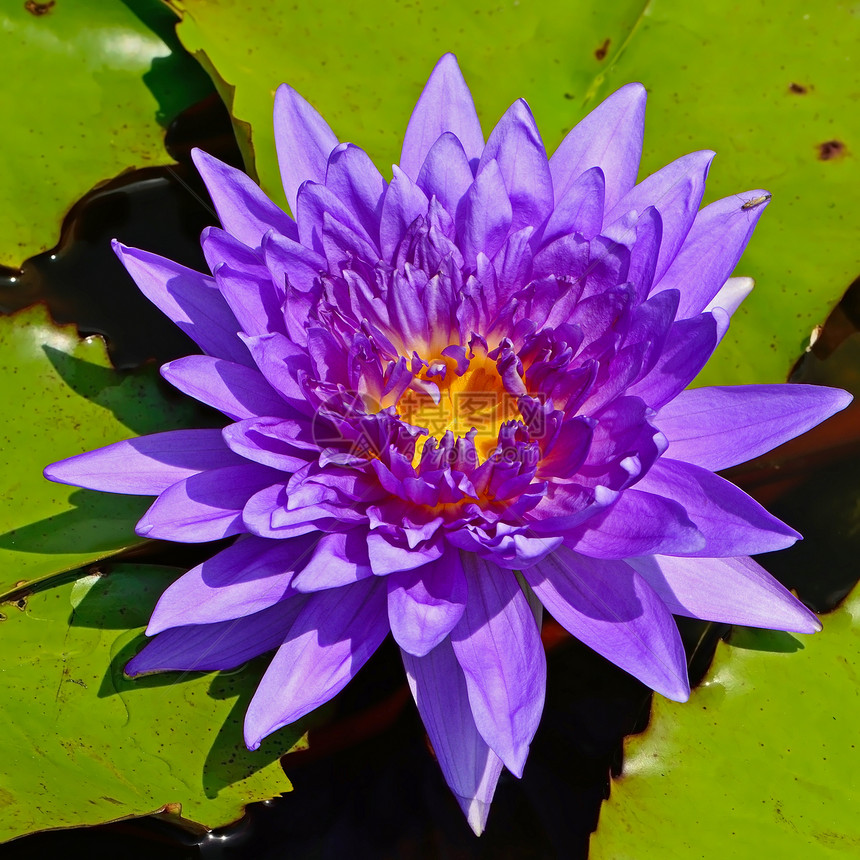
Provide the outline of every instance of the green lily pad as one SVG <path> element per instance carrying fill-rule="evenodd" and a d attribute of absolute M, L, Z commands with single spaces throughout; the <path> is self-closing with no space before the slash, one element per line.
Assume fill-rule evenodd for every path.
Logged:
<path fill-rule="evenodd" d="M 173 16 L 155 0 L 130 0 L 126 3 L 97 0 L 26 4 L 22 1 L 4 3 L 0 9 L 0 26 L 4 47 L 0 55 L 1 101 L 8 128 L 3 141 L 4 167 L 0 175 L 0 264 L 12 266 L 56 244 L 62 217 L 72 204 L 95 185 L 130 168 L 170 162 L 163 145 L 163 126 L 179 111 L 211 92 L 211 84 L 192 59 L 182 52 L 164 18 Z"/>
<path fill-rule="evenodd" d="M 851 108 L 855 85 L 851 56 L 856 42 L 856 16 L 846 3 L 813 9 L 801 0 L 759 0 L 727 9 L 721 1 L 644 0 L 522 3 L 517 0 L 442 0 L 433 4 L 373 4 L 256 4 L 250 14 L 246 6 L 202 0 L 168 0 L 182 18 L 177 30 L 184 45 L 209 71 L 231 111 L 252 172 L 269 194 L 283 205 L 271 129 L 272 98 L 278 84 L 287 80 L 320 110 L 340 137 L 364 147 L 385 173 L 399 157 L 400 143 L 411 109 L 436 59 L 446 51 L 456 51 L 487 131 L 514 98 L 527 97 L 551 152 L 566 131 L 603 97 L 628 80 L 641 80 L 651 92 L 642 175 L 691 150 L 710 147 L 720 153 L 711 174 L 707 199 L 767 186 L 775 198 L 737 272 L 755 277 L 758 284 L 700 383 L 782 382 L 811 335 L 857 273 L 856 239 L 860 215 L 848 188 L 860 186 L 860 165 L 852 153 L 860 146 L 860 114 Z"/>
<path fill-rule="evenodd" d="M 860 783 L 857 719 L 860 693 L 856 666 L 860 665 L 860 589 L 837 611 L 824 617 L 824 632 L 799 638 L 787 633 L 737 628 L 727 643 L 720 643 L 711 670 L 686 705 L 655 697 L 650 725 L 644 734 L 627 740 L 623 772 L 613 783 L 591 843 L 590 860 L 720 860 L 728 856 L 742 860 L 766 858 L 842 858 L 860 855 L 860 825 L 855 812 Z"/>
<path fill-rule="evenodd" d="M 118 565 L 36 593 L 17 604 L 0 604 L 3 670 L 0 674 L 0 700 L 4 729 L 0 737 L 4 776 L 0 799 L 0 841 L 38 830 L 100 823 L 131 815 L 142 815 L 180 803 L 183 817 L 208 827 L 223 826 L 241 816 L 244 805 L 290 790 L 278 758 L 301 738 L 295 727 L 283 730 L 252 754 L 242 744 L 241 721 L 260 672 L 241 670 L 232 673 L 188 674 L 169 673 L 130 681 L 122 674 L 124 664 L 142 645 L 141 629 L 161 592 L 181 571 L 172 568 Z"/>
<path fill-rule="evenodd" d="M 0 423 L 0 445 L 7 455 L 0 479 L 0 599 L 11 590 L 30 585 L 56 573 L 73 569 L 143 541 L 133 533 L 133 527 L 152 499 L 99 493 L 52 483 L 43 478 L 42 470 L 49 463 L 136 435 L 200 424 L 200 413 L 193 402 L 173 394 L 152 366 L 131 374 L 112 370 L 101 337 L 79 338 L 73 325 L 55 326 L 43 306 L 37 306 L 0 319 L 0 365 L 5 368 L 5 400 Z"/>

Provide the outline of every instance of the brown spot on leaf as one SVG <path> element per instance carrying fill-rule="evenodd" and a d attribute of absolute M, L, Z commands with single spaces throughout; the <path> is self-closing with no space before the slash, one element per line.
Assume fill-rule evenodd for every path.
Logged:
<path fill-rule="evenodd" d="M 35 16 L 41 16 L 49 13 L 54 6 L 55 6 L 56 0 L 47 0 L 47 2 L 37 2 L 37 0 L 26 0 L 24 7 L 26 10 Z"/>
<path fill-rule="evenodd" d="M 818 145 L 818 156 L 819 160 L 826 161 L 837 159 L 844 157 L 846 153 L 846 147 L 844 143 L 838 140 L 830 140 Z"/>
<path fill-rule="evenodd" d="M 809 88 L 806 86 L 795 82 L 789 83 L 789 92 L 799 95 L 803 95 L 807 93 Z"/>
<path fill-rule="evenodd" d="M 604 60 L 607 55 L 611 41 L 608 37 L 599 48 L 597 48 L 594 53 L 595 57 L 598 61 Z"/>

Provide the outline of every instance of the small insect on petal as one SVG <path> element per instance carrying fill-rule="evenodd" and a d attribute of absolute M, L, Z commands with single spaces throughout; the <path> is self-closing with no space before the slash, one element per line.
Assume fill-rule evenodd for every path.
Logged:
<path fill-rule="evenodd" d="M 747 201 L 742 204 L 741 209 L 746 210 L 755 208 L 767 202 L 771 199 L 772 195 L 766 194 L 754 198 Z"/>

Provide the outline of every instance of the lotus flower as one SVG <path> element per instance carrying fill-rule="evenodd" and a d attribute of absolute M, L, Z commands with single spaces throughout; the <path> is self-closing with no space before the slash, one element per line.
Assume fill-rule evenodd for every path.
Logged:
<path fill-rule="evenodd" d="M 158 496 L 136 528 L 140 536 L 188 543 L 237 536 L 235 543 L 181 577 L 161 596 L 146 633 L 154 638 L 128 664 L 127 673 L 230 669 L 264 652 L 275 651 L 247 711 L 244 736 L 249 747 L 332 698 L 355 675 L 390 632 L 400 648 L 409 685 L 446 780 L 476 833 L 483 829 L 502 766 L 519 778 L 541 715 L 547 678 L 539 624 L 544 606 L 571 634 L 666 697 L 684 701 L 689 693 L 685 656 L 673 615 L 805 632 L 818 630 L 817 618 L 748 556 L 790 546 L 800 535 L 715 473 L 795 437 L 849 403 L 844 391 L 795 384 L 686 389 L 715 350 L 752 281 L 730 276 L 770 196 L 756 189 L 699 208 L 713 152 L 693 152 L 637 183 L 646 93 L 640 84 L 625 85 L 576 125 L 549 160 L 527 102 L 516 100 L 484 141 L 471 96 L 452 54 L 434 68 L 406 129 L 400 162 L 387 182 L 362 149 L 339 140 L 309 103 L 285 84 L 275 95 L 274 127 L 283 185 L 294 219 L 272 203 L 248 177 L 199 150 L 193 154 L 224 227 L 205 230 L 201 242 L 212 276 L 116 243 L 116 252 L 142 291 L 200 346 L 202 353 L 167 363 L 161 373 L 177 388 L 229 418 L 224 429 L 177 430 L 125 441 L 49 466 L 49 479 L 103 491 Z"/>

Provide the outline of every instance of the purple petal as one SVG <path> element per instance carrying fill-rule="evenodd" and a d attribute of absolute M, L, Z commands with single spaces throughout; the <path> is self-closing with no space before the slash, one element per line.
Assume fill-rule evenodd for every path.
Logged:
<path fill-rule="evenodd" d="M 373 238 L 364 225 L 340 199 L 337 195 L 324 185 L 308 182 L 300 188 L 297 204 L 297 214 L 301 243 L 318 254 L 327 255 L 323 239 L 325 227 L 331 232 L 337 230 L 330 222 L 358 237 L 357 241 L 365 243 L 369 249 L 376 249 L 379 236 Z M 368 259 L 374 259 L 375 250 L 367 253 Z"/>
<path fill-rule="evenodd" d="M 361 224 L 366 232 L 374 241 L 378 241 L 379 223 L 386 183 L 379 171 L 365 152 L 353 144 L 345 143 L 336 147 L 330 154 L 325 179 L 325 186 L 336 194 L 338 198 L 346 205 Z"/>
<path fill-rule="evenodd" d="M 693 551 L 666 551 L 661 554 L 691 556 L 730 557 L 774 551 L 792 546 L 801 535 L 767 512 L 764 508 L 734 485 L 705 469 L 662 457 L 637 484 L 643 491 L 671 499 L 681 504 L 690 518 L 706 539 L 705 546 Z"/>
<path fill-rule="evenodd" d="M 245 531 L 242 521 L 242 509 L 249 498 L 263 488 L 278 481 L 278 473 L 257 464 L 246 464 L 214 469 L 192 476 L 172 485 L 162 493 L 137 524 L 136 533 L 143 537 L 193 543 L 215 540 Z"/>
<path fill-rule="evenodd" d="M 253 534 L 262 537 L 282 539 L 298 536 L 319 530 L 317 522 L 321 517 L 330 516 L 329 510 L 321 511 L 318 506 L 310 506 L 291 512 L 292 519 L 286 513 L 287 496 L 285 483 L 279 483 L 265 488 L 253 495 L 244 506 L 242 516 L 246 529 Z M 273 523 L 276 514 L 281 514 L 280 523 Z"/>
<path fill-rule="evenodd" d="M 487 140 L 477 171 L 478 175 L 490 161 L 495 160 L 499 167 L 512 208 L 511 232 L 527 226 L 539 227 L 545 222 L 553 208 L 553 184 L 543 143 L 531 112 L 526 102 L 519 98 L 503 115 Z"/>
<path fill-rule="evenodd" d="M 681 505 L 674 501 L 634 489 L 626 489 L 611 507 L 596 514 L 565 538 L 565 543 L 578 553 L 601 559 L 620 559 L 641 555 L 660 553 L 695 554 L 704 544 L 704 539 Z"/>
<path fill-rule="evenodd" d="M 201 242 L 208 262 L 213 271 L 218 288 L 235 316 L 241 330 L 248 335 L 258 335 L 273 331 L 285 332 L 283 312 L 284 288 L 274 283 L 269 270 L 263 263 L 261 252 L 250 252 L 224 232 L 213 228 L 207 228 L 203 234 Z"/>
<path fill-rule="evenodd" d="M 349 682 L 382 642 L 388 632 L 384 585 L 373 578 L 340 588 L 320 592 L 306 598 L 306 603 L 261 680 L 248 708 L 245 721 L 245 741 L 249 749 L 256 750 L 263 738 L 285 725 L 292 723 L 329 700 Z"/>
<path fill-rule="evenodd" d="M 628 389 L 628 394 L 640 397 L 650 407 L 658 410 L 677 396 L 689 385 L 708 360 L 719 342 L 723 322 L 728 319 L 723 311 L 716 309 L 712 312 L 688 319 L 683 319 L 675 323 L 670 330 L 663 350 L 653 369 L 644 377 Z"/>
<path fill-rule="evenodd" d="M 294 596 L 258 613 L 241 618 L 216 623 L 178 627 L 160 633 L 141 650 L 125 667 L 125 674 L 131 677 L 163 671 L 216 671 L 233 669 L 258 656 L 277 647 L 282 643 L 307 599 L 303 596 Z"/>
<path fill-rule="evenodd" d="M 569 132 L 549 161 L 556 201 L 560 202 L 577 178 L 592 167 L 600 167 L 606 180 L 605 208 L 608 212 L 635 184 L 642 148 L 646 94 L 645 88 L 640 83 L 631 83 L 624 86 L 599 105 Z"/>
<path fill-rule="evenodd" d="M 287 403 L 299 411 L 306 414 L 312 411 L 312 407 L 308 404 L 306 395 L 298 381 L 298 374 L 310 371 L 310 363 L 306 351 L 279 333 L 246 338 L 245 343 L 262 375 Z"/>
<path fill-rule="evenodd" d="M 224 428 L 222 432 L 224 440 L 231 450 L 250 461 L 284 472 L 295 472 L 302 468 L 319 453 L 319 449 L 315 446 L 311 437 L 311 427 L 307 420 L 301 421 L 290 419 L 268 418 L 248 418 Z"/>
<path fill-rule="evenodd" d="M 701 388 L 685 390 L 661 409 L 655 421 L 670 442 L 669 451 L 673 459 L 687 461 L 713 471 L 721 470 L 756 457 L 805 432 L 847 406 L 853 397 L 842 390 L 810 385 L 781 384 Z"/>
<path fill-rule="evenodd" d="M 266 609 L 289 596 L 291 580 L 312 555 L 319 535 L 310 535 L 291 539 L 274 541 L 246 535 L 232 545 L 181 576 L 162 594 L 149 621 L 147 635 L 152 636 L 172 627 L 214 623 L 244 617 Z"/>
<path fill-rule="evenodd" d="M 661 215 L 655 207 L 649 206 L 642 213 L 635 225 L 635 242 L 632 246 L 627 280 L 635 286 L 637 298 L 641 303 L 648 295 L 654 282 L 660 257 L 665 247 L 663 240 L 663 227 Z"/>
<path fill-rule="evenodd" d="M 257 370 L 209 356 L 193 355 L 172 361 L 162 366 L 161 375 L 175 387 L 184 393 L 222 412 L 233 420 L 262 416 L 293 417 L 297 414 L 285 402 Z"/>
<path fill-rule="evenodd" d="M 425 656 L 445 639 L 463 615 L 467 596 L 466 581 L 458 550 L 449 547 L 440 559 L 413 571 L 391 574 L 388 578 L 388 612 L 391 631 L 396 641 L 404 651 L 419 657 Z"/>
<path fill-rule="evenodd" d="M 732 273 L 740 258 L 752 234 L 758 220 L 769 202 L 770 195 L 762 190 L 754 190 L 718 200 L 702 209 L 697 215 L 683 246 L 655 289 L 679 289 L 682 297 L 678 318 L 692 317 L 704 310 Z M 747 209 L 742 207 L 757 200 L 761 201 Z"/>
<path fill-rule="evenodd" d="M 444 641 L 426 656 L 416 657 L 403 650 L 402 654 L 408 682 L 437 759 L 447 783 L 455 795 L 473 831 L 479 836 L 483 831 L 502 766 L 501 759 L 490 749 L 477 730 L 469 702 L 464 676 L 449 642 Z"/>
<path fill-rule="evenodd" d="M 459 245 L 467 264 L 474 265 L 480 252 L 491 258 L 500 250 L 508 234 L 512 221 L 512 209 L 500 170 L 495 161 L 489 161 L 461 201 L 457 213 L 457 229 Z"/>
<path fill-rule="evenodd" d="M 542 240 L 543 244 L 548 244 L 554 240 L 572 233 L 577 233 L 589 240 L 595 237 L 601 230 L 603 224 L 604 208 L 605 180 L 602 170 L 598 167 L 594 167 L 581 174 L 570 186 L 562 198 L 558 201 L 546 226 Z"/>
<path fill-rule="evenodd" d="M 435 196 L 450 215 L 456 215 L 458 204 L 469 188 L 474 180 L 468 157 L 459 138 L 447 131 L 431 147 L 418 175 L 417 184 L 429 198 Z"/>
<path fill-rule="evenodd" d="M 264 234 L 273 229 L 285 236 L 297 240 L 298 234 L 295 222 L 268 198 L 255 182 L 243 172 L 228 165 L 199 149 L 195 148 L 191 151 L 192 159 L 206 186 L 216 210 L 220 221 L 226 231 L 251 248 L 259 247 Z"/>
<path fill-rule="evenodd" d="M 208 354 L 243 364 L 251 363 L 246 349 L 238 337 L 239 324 L 211 278 L 154 254 L 125 246 L 114 240 L 111 246 L 144 295 L 169 317 Z"/>
<path fill-rule="evenodd" d="M 660 214 L 662 222 L 662 238 L 655 276 L 655 280 L 659 281 L 672 262 L 690 230 L 699 208 L 704 191 L 706 177 L 715 153 L 707 150 L 692 153 L 682 157 L 659 170 L 638 184 L 611 209 L 607 208 L 605 223 L 610 225 L 631 210 L 640 212 L 653 205 Z"/>
<path fill-rule="evenodd" d="M 170 431 L 122 441 L 54 463 L 45 468 L 44 473 L 49 480 L 100 491 L 138 495 L 158 495 L 174 484 L 206 470 L 242 464 L 243 460 L 228 449 L 218 429 L 171 430 Z"/>
<path fill-rule="evenodd" d="M 312 592 L 348 585 L 373 575 L 368 558 L 366 530 L 353 529 L 346 532 L 339 532 L 326 535 L 320 540 L 312 557 L 293 582 L 293 586 L 297 591 Z"/>
<path fill-rule="evenodd" d="M 313 289 L 320 276 L 326 269 L 326 261 L 324 257 L 299 243 L 272 233 L 264 237 L 262 248 L 272 281 L 280 287 L 292 286 L 304 292 Z"/>
<path fill-rule="evenodd" d="M 686 701 L 689 696 L 685 654 L 676 625 L 669 611 L 649 585 L 626 562 L 589 559 L 563 548 L 536 567 L 522 572 L 543 605 L 561 625 L 582 642 L 666 697 L 678 701 Z"/>
<path fill-rule="evenodd" d="M 673 614 L 713 621 L 805 633 L 816 632 L 822 628 L 818 618 L 763 568 L 750 558 L 682 558 L 662 556 L 652 556 L 627 560 L 629 564 L 648 582 Z"/>
<path fill-rule="evenodd" d="M 451 132 L 459 139 L 469 160 L 480 158 L 484 143 L 483 135 L 471 95 L 453 54 L 447 53 L 439 60 L 433 70 L 412 113 L 405 133 L 399 166 L 412 180 L 417 180 L 419 172 L 430 149 L 440 136 L 446 132 Z"/>
<path fill-rule="evenodd" d="M 393 169 L 393 179 L 388 187 L 382 209 L 379 232 L 381 253 L 384 260 L 391 261 L 408 227 L 420 216 L 426 215 L 429 204 L 428 198 L 418 186 L 395 165 Z"/>
<path fill-rule="evenodd" d="M 429 543 L 413 548 L 395 545 L 384 535 L 376 530 L 369 534 L 367 541 L 370 563 L 375 575 L 381 576 L 400 571 L 407 571 L 434 561 L 442 555 L 442 546 L 438 543 Z"/>
<path fill-rule="evenodd" d="M 514 775 L 520 776 L 543 709 L 546 677 L 546 663 L 537 623 L 527 600 L 514 574 L 503 570 L 471 554 L 463 554 L 462 558 L 468 591 L 468 601 L 462 618 L 451 634 L 451 642 L 458 662 L 463 670 L 470 703 L 478 731 Z"/>
<path fill-rule="evenodd" d="M 721 308 L 730 318 L 755 287 L 753 279 L 748 277 L 733 277 L 728 279 L 704 309 L 705 312 L 709 312 L 716 308 Z"/>
<path fill-rule="evenodd" d="M 285 193 L 290 210 L 295 214 L 297 193 L 302 183 L 307 180 L 323 183 L 330 153 L 338 145 L 338 140 L 323 118 L 307 101 L 288 85 L 282 84 L 276 92 L 274 106 L 274 131 L 280 172 Z"/>

